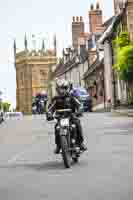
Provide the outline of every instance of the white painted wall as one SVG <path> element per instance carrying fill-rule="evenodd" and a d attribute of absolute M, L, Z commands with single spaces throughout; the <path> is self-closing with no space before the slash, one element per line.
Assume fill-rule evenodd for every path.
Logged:
<path fill-rule="evenodd" d="M 126 83 L 118 78 L 117 83 L 118 98 L 119 99 L 121 103 L 127 103 L 127 92 Z"/>

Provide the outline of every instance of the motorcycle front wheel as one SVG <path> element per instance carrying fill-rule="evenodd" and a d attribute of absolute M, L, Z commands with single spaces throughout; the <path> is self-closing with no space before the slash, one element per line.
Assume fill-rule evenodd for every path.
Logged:
<path fill-rule="evenodd" d="M 61 146 L 62 152 L 62 157 L 64 162 L 64 166 L 67 168 L 70 168 L 71 166 L 71 159 L 69 150 L 68 145 L 67 139 L 66 136 L 61 136 L 60 139 Z"/>

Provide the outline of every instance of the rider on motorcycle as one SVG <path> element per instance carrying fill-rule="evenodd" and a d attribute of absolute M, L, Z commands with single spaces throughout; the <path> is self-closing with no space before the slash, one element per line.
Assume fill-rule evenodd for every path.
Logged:
<path fill-rule="evenodd" d="M 36 106 L 36 110 L 38 114 L 43 113 L 46 108 L 47 101 L 48 99 L 47 94 L 42 92 L 43 93 L 38 93 L 35 97 L 34 101 L 32 105 L 33 106 L 31 107 Z"/>
<path fill-rule="evenodd" d="M 57 80 L 56 85 L 56 90 L 58 95 L 53 98 L 52 101 L 51 105 L 48 110 L 47 116 L 47 120 L 50 120 L 51 118 L 51 113 L 53 114 L 56 110 L 63 109 L 71 109 L 73 113 L 72 122 L 76 125 L 77 131 L 77 136 L 78 140 L 77 142 L 81 150 L 83 151 L 87 150 L 87 149 L 84 144 L 84 141 L 82 129 L 80 121 L 76 116 L 76 112 L 79 108 L 81 104 L 80 103 L 76 98 L 70 95 L 70 84 L 68 81 L 64 80 Z M 59 139 L 60 139 L 58 132 L 56 129 L 57 124 L 56 126 L 55 124 L 55 139 L 56 147 L 55 152 L 57 155 L 60 151 L 60 143 Z"/>

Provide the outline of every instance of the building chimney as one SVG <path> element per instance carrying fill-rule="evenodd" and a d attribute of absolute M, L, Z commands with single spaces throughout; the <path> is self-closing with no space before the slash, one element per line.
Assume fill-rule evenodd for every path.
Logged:
<path fill-rule="evenodd" d="M 76 20 L 78 23 L 79 21 L 79 17 L 77 15 Z"/>
<path fill-rule="evenodd" d="M 80 22 L 84 21 L 83 20 L 82 16 L 80 16 Z"/>
<path fill-rule="evenodd" d="M 94 9 L 94 5 L 92 4 L 91 3 L 90 10 L 93 10 Z"/>
<path fill-rule="evenodd" d="M 84 33 L 84 25 L 85 27 L 84 22 L 82 16 L 78 17 L 77 15 L 77 17 L 73 17 L 72 28 L 72 44 L 74 48 L 74 49 L 78 49 L 78 40 L 81 33 Z"/>
<path fill-rule="evenodd" d="M 90 31 L 91 33 L 95 33 L 97 28 L 98 27 L 102 26 L 103 22 L 103 18 L 102 11 L 100 8 L 99 2 L 98 4 L 97 2 L 96 8 L 95 10 L 92 4 L 91 6 L 91 10 L 89 12 L 89 17 Z"/>
<path fill-rule="evenodd" d="M 73 22 L 75 22 L 75 17 L 73 15 Z"/>
<path fill-rule="evenodd" d="M 96 7 L 97 10 L 100 10 L 100 6 L 99 2 L 97 2 Z"/>

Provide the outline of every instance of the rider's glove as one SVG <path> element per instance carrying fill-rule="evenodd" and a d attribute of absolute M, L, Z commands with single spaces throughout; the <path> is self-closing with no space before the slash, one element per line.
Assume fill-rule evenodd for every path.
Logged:
<path fill-rule="evenodd" d="M 52 121 L 53 120 L 53 116 L 49 111 L 48 113 L 47 111 L 46 116 L 47 121 Z"/>

